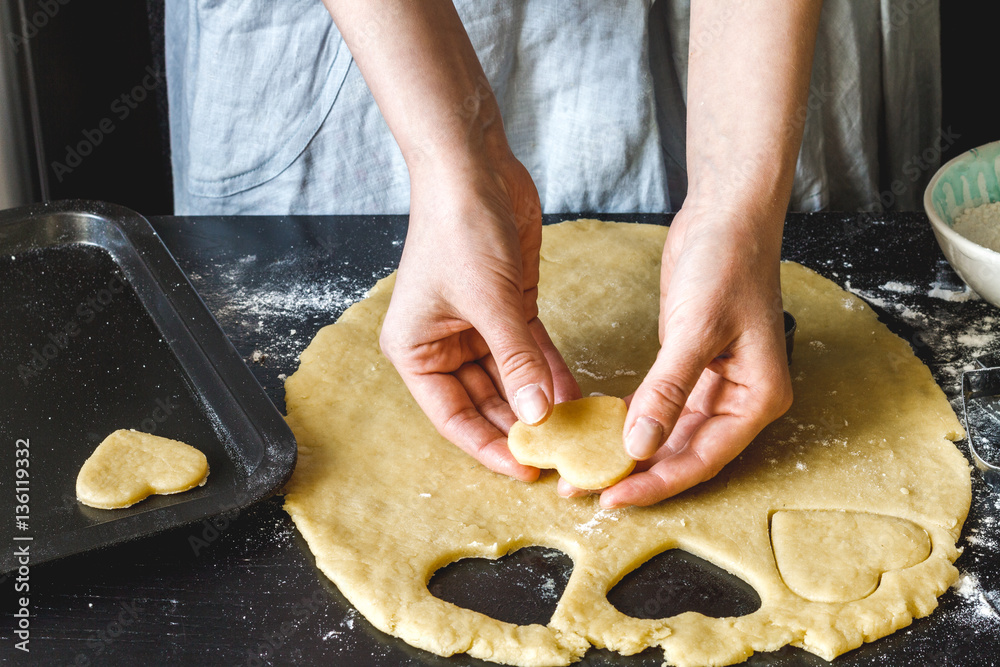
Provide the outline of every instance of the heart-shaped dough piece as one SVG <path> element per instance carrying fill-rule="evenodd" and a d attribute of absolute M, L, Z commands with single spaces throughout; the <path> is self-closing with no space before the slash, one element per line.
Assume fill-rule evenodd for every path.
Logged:
<path fill-rule="evenodd" d="M 779 572 L 786 585 L 799 596 L 817 602 L 848 602 L 863 599 L 875 591 L 883 573 L 913 566 L 927 559 L 930 553 L 930 540 L 925 530 L 910 521 L 895 517 L 846 511 L 777 511 L 771 519 L 772 544 Z"/>
<path fill-rule="evenodd" d="M 624 450 L 622 436 L 628 406 L 622 399 L 610 395 L 584 398 L 555 405 L 551 415 L 544 423 L 533 427 L 517 421 L 511 428 L 508 438 L 510 451 L 519 463 L 542 468 L 556 468 L 561 476 L 577 488 L 592 490 L 603 489 L 621 480 L 633 470 L 635 463 Z"/>
<path fill-rule="evenodd" d="M 82 466 L 78 475 L 76 489 L 78 500 L 88 506 L 103 509 L 118 509 L 128 507 L 154 494 L 170 494 L 182 492 L 206 483 L 209 472 L 207 458 L 200 450 L 181 442 L 132 430 L 117 430 L 104 439 Z"/>

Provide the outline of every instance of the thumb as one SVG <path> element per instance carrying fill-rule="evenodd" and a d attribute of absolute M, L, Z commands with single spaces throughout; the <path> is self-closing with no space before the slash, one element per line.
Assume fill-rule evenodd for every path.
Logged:
<path fill-rule="evenodd" d="M 715 352 L 700 346 L 697 337 L 685 336 L 685 340 L 665 340 L 652 367 L 632 397 L 623 433 L 626 452 L 634 459 L 645 460 L 652 456 L 666 440 L 676 424 L 690 395 L 706 366 L 715 358 Z"/>
<path fill-rule="evenodd" d="M 532 327 L 542 327 L 537 317 L 527 323 L 520 303 L 494 309 L 476 328 L 485 341 L 495 361 L 504 393 L 519 420 L 530 425 L 536 425 L 546 420 L 551 413 L 554 393 L 552 374 L 545 356 L 532 331 Z"/>

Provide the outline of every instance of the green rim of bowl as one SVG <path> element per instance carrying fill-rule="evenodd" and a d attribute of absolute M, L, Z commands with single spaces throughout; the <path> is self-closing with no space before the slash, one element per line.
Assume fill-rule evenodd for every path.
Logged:
<path fill-rule="evenodd" d="M 925 197 L 925 207 L 929 203 L 938 216 L 949 228 L 953 226 L 955 218 L 969 208 L 1000 201 L 1000 140 L 971 149 L 954 158 L 941 167 L 929 183 Z"/>

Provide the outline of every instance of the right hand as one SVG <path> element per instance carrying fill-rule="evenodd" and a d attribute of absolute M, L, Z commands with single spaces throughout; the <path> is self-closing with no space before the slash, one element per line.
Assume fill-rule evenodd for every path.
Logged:
<path fill-rule="evenodd" d="M 792 388 L 785 351 L 780 283 L 781 212 L 770 212 L 767 206 L 747 206 L 737 215 L 688 202 L 674 219 L 663 252 L 659 330 L 661 349 L 642 384 L 631 398 L 623 436 L 627 453 L 639 462 L 631 475 L 601 493 L 600 504 L 605 508 L 654 504 L 714 477 L 725 465 L 735 458 L 765 426 L 780 416 L 791 406 Z M 565 497 L 587 494 L 561 480 L 557 491 Z M 763 210 L 759 217 L 750 216 L 749 210 Z"/>
<path fill-rule="evenodd" d="M 537 479 L 539 470 L 519 464 L 508 450 L 506 435 L 516 419 L 532 425 L 545 421 L 555 403 L 579 397 L 580 390 L 538 317 L 537 294 L 541 215 L 537 191 L 527 171 L 505 146 L 491 159 L 466 158 L 443 167 L 429 160 L 411 171 L 411 210 L 408 232 L 392 298 L 380 336 L 381 349 L 396 368 L 411 393 L 440 434 L 490 469 L 528 482 Z"/>

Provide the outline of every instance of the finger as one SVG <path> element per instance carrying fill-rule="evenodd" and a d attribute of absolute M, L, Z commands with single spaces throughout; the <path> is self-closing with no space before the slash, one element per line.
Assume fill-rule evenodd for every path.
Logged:
<path fill-rule="evenodd" d="M 502 433 L 507 434 L 513 424 L 517 419 L 509 405 L 498 393 L 496 387 L 484 368 L 476 363 L 466 363 L 455 372 L 455 376 L 464 388 L 477 411 Z"/>
<path fill-rule="evenodd" d="M 692 433 L 709 417 L 699 412 L 692 412 L 686 407 L 667 440 L 652 457 L 636 462 L 632 475 L 648 470 L 661 460 L 675 455 L 686 447 Z"/>
<path fill-rule="evenodd" d="M 632 397 L 623 432 L 626 452 L 635 460 L 645 460 L 653 455 L 673 429 L 685 406 L 688 398 L 709 362 L 721 351 L 701 345 L 701 336 L 687 335 L 669 337 L 665 341 L 652 367 Z"/>
<path fill-rule="evenodd" d="M 690 410 L 685 408 L 665 442 L 659 450 L 650 460 L 667 458 L 684 450 L 695 432 L 710 417 L 703 412 Z"/>
<path fill-rule="evenodd" d="M 551 373 L 545 356 L 532 334 L 523 313 L 519 299 L 508 299 L 491 307 L 480 309 L 483 319 L 472 323 L 484 338 L 497 365 L 505 396 L 512 398 L 511 405 L 521 422 L 536 426 L 546 420 L 551 412 L 554 392 Z"/>
<path fill-rule="evenodd" d="M 747 446 L 767 422 L 728 415 L 718 415 L 710 418 L 701 425 L 690 439 L 687 447 L 675 454 L 667 456 L 650 467 L 647 471 L 632 475 L 603 491 L 600 502 L 603 508 L 614 508 L 632 505 L 650 505 L 677 494 L 697 484 L 712 478 Z"/>
<path fill-rule="evenodd" d="M 525 481 L 534 481 L 538 476 L 539 469 L 522 465 L 515 460 L 508 447 L 505 435 L 477 410 L 465 388 L 453 374 L 405 374 L 403 379 L 414 398 L 441 435 L 491 470 Z"/>
<path fill-rule="evenodd" d="M 581 398 L 582 394 L 575 378 L 570 371 L 561 354 L 552 341 L 544 325 L 539 319 L 535 318 L 529 324 L 529 329 L 540 347 L 548 363 L 552 377 L 554 389 L 554 403 L 560 403 Z"/>
<path fill-rule="evenodd" d="M 505 401 L 509 404 L 511 399 L 505 394 L 501 376 L 495 360 L 491 354 L 487 354 L 477 362 L 484 370 L 492 381 L 496 393 Z"/>
<path fill-rule="evenodd" d="M 475 329 L 469 329 L 460 333 L 460 340 L 463 360 L 473 360 L 480 359 L 487 356 L 490 352 L 487 343 Z"/>
<path fill-rule="evenodd" d="M 555 346 L 541 321 L 536 319 L 529 322 L 529 329 L 542 351 L 550 367 L 553 379 L 554 391 L 554 404 L 577 399 L 581 397 L 579 385 L 569 369 L 561 354 Z M 494 358 L 490 355 L 480 360 L 480 364 L 493 380 L 498 391 L 502 396 L 503 389 L 501 376 Z"/>
<path fill-rule="evenodd" d="M 557 495 L 565 498 L 580 497 L 589 495 L 593 493 L 592 491 L 581 489 L 572 485 L 563 478 L 560 478 L 557 483 Z"/>

